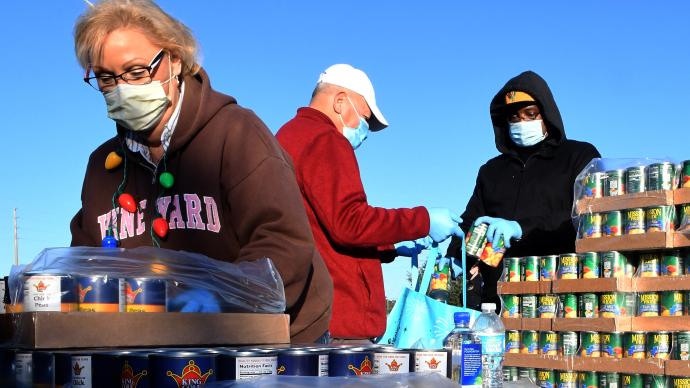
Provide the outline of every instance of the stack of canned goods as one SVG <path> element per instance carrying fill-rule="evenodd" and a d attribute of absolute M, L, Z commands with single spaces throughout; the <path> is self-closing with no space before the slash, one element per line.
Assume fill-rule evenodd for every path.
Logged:
<path fill-rule="evenodd" d="M 557 387 L 562 388 L 589 387 L 654 388 L 663 388 L 671 386 L 675 387 L 685 386 L 680 384 L 684 384 L 685 381 L 690 381 L 688 377 L 669 377 L 657 375 L 623 374 L 614 372 L 571 371 L 544 369 L 536 369 L 536 385 L 540 387 Z M 509 376 L 505 371 L 504 376 Z M 668 382 L 675 385 L 667 385 Z"/>
<path fill-rule="evenodd" d="M 557 255 L 537 256 L 529 256 L 521 258 L 504 258 L 503 281 L 508 282 L 533 281 L 546 281 L 558 279 L 603 278 L 633 277 L 636 268 L 631 261 L 623 254 L 617 251 L 598 252 L 588 252 L 579 254 L 571 253 Z M 674 252 L 681 267 L 684 259 L 690 252 L 679 252 Z M 679 270 L 673 273 L 681 274 L 683 269 L 676 266 Z M 690 260 L 687 260 L 689 268 Z"/>
<path fill-rule="evenodd" d="M 645 166 L 634 166 L 623 169 L 616 169 L 603 172 L 592 172 L 584 176 L 582 198 L 598 198 L 651 191 L 672 190 L 678 187 L 678 182 L 682 182 L 683 187 L 690 186 L 686 181 L 690 181 L 687 177 L 690 172 L 690 161 L 683 161 L 681 172 L 679 179 L 674 163 L 667 162 L 655 163 Z"/>
<path fill-rule="evenodd" d="M 676 230 L 677 214 L 676 207 L 672 205 L 664 205 L 645 208 L 634 208 L 622 210 L 616 210 L 604 213 L 589 213 L 581 215 L 578 234 L 578 238 L 583 239 L 642 234 L 652 232 L 667 232 Z M 689 208 L 681 205 L 678 210 L 682 220 L 684 216 L 687 221 Z"/>
<path fill-rule="evenodd" d="M 74 387 L 167 387 L 198 386 L 217 381 L 244 380 L 269 375 L 312 376 L 316 377 L 339 376 L 357 376 L 375 374 L 404 374 L 412 372 L 435 372 L 450 378 L 451 360 L 449 351 L 443 349 L 421 350 L 405 350 L 379 345 L 359 347 L 349 346 L 310 345 L 301 347 L 182 348 L 112 350 L 101 349 L 91 350 L 30 351 L 6 349 L 0 349 L 0 383 L 4 386 L 61 386 L 70 384 Z"/>

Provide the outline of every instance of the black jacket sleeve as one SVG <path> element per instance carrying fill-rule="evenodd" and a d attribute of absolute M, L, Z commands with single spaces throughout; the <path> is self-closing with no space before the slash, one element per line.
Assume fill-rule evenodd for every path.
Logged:
<path fill-rule="evenodd" d="M 474 190 L 464 212 L 461 217 L 462 219 L 461 228 L 466 235 L 475 220 L 481 216 L 486 214 L 482 198 L 482 187 L 480 182 L 480 178 L 484 169 L 482 165 L 478 173 Z M 450 257 L 460 258 L 461 254 L 461 247 L 462 241 L 460 238 L 453 236 L 445 256 Z"/>

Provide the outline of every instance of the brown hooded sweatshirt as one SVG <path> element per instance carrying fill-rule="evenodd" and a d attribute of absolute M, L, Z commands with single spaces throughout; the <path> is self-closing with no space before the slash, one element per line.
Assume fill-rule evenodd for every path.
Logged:
<path fill-rule="evenodd" d="M 117 237 L 121 247 L 127 248 L 152 244 L 150 227 L 155 215 L 154 202 L 159 213 L 168 220 L 169 232 L 160 247 L 197 252 L 219 260 L 237 262 L 268 257 L 273 260 L 284 282 L 288 314 L 291 319 L 290 333 L 292 342 L 311 342 L 328 330 L 333 292 L 332 283 L 325 265 L 315 246 L 291 162 L 263 122 L 250 110 L 240 107 L 233 98 L 214 91 L 203 68 L 194 76 L 187 76 L 180 115 L 165 156 L 156 169 L 139 154 L 132 153 L 124 144 L 125 129 L 118 127 L 118 135 L 102 144 L 90 155 L 82 190 L 82 207 L 71 222 L 72 246 L 100 246 L 112 220 L 116 220 Z M 103 167 L 107 155 L 116 149 L 125 150 L 127 177 L 123 191 L 132 195 L 138 204 L 138 210 L 135 214 L 119 208 L 113 210 L 112 197 L 123 179 L 124 164 L 110 172 Z M 164 190 L 158 183 L 158 176 L 166 170 L 175 177 L 174 187 Z"/>

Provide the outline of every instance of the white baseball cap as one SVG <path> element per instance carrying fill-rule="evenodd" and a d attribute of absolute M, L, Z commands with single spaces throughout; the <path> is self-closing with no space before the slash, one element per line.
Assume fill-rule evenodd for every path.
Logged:
<path fill-rule="evenodd" d="M 346 88 L 361 95 L 367 103 L 372 113 L 372 117 L 376 120 L 370 120 L 370 131 L 378 131 L 383 129 L 388 126 L 388 123 L 377 106 L 376 103 L 375 94 L 373 86 L 367 75 L 361 70 L 347 64 L 336 64 L 329 67 L 320 74 L 317 84 L 326 83 Z"/>

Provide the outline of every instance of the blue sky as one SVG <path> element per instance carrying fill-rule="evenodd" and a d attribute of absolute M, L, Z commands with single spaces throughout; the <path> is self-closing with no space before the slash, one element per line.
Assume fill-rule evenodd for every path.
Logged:
<path fill-rule="evenodd" d="M 591 142 L 607 157 L 665 157 L 689 160 L 688 133 L 690 74 L 690 3 L 682 1 L 655 2 L 641 1 L 516 2 L 512 1 L 388 1 L 309 2 L 305 1 L 160 1 L 163 8 L 192 28 L 202 48 L 202 61 L 216 89 L 236 97 L 241 104 L 256 111 L 274 132 L 307 102 L 319 73 L 333 63 L 349 63 L 365 70 L 373 81 L 380 106 L 391 127 L 370 137 L 357 152 L 366 190 L 371 204 L 384 207 L 443 206 L 464 210 L 480 166 L 496 154 L 488 111 L 490 99 L 508 79 L 529 68 L 543 76 L 552 88 L 570 138 Z M 12 255 L 12 208 L 19 208 L 20 260 L 28 263 L 42 248 L 70 244 L 69 221 L 80 205 L 80 189 L 89 153 L 114 133 L 114 124 L 107 118 L 103 98 L 81 81 L 82 73 L 74 57 L 72 31 L 76 18 L 86 7 L 81 0 L 45 2 L 14 1 L 3 4 L 0 43 L 3 67 L 0 101 L 2 148 L 0 155 L 0 273 L 8 273 Z M 384 266 L 387 296 L 396 297 L 404 280 L 409 258 Z"/>

